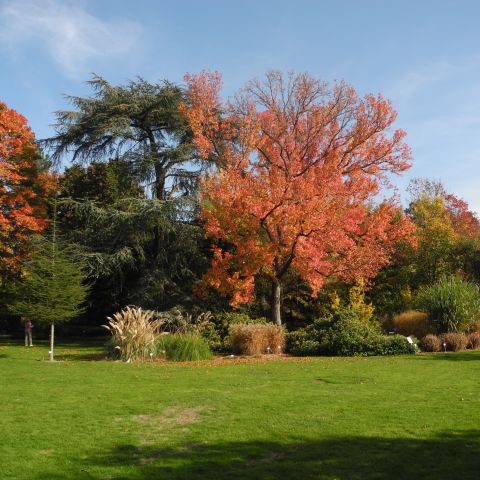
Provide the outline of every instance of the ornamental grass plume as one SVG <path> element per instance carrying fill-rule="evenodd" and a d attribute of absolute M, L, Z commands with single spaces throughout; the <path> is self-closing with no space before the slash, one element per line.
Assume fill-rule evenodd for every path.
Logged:
<path fill-rule="evenodd" d="M 132 307 L 128 307 L 110 317 L 107 317 L 108 325 L 101 325 L 112 333 L 112 338 L 111 343 L 114 351 L 121 359 L 128 362 L 149 358 L 150 354 L 154 352 L 154 345 L 156 337 L 165 320 L 161 319 L 153 320 L 154 312 Z"/>

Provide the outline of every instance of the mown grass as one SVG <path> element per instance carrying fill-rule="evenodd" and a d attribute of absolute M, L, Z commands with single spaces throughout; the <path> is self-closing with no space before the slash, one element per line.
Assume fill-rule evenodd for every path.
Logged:
<path fill-rule="evenodd" d="M 47 363 L 47 346 L 28 348 L 3 342 L 0 346 L 0 479 L 137 479 L 414 479 L 478 479 L 480 464 L 480 352 L 377 358 L 320 358 L 297 362 L 229 363 L 229 360 L 192 364 L 129 364 L 102 360 L 101 347 L 73 344 L 57 349 L 57 363 Z"/>

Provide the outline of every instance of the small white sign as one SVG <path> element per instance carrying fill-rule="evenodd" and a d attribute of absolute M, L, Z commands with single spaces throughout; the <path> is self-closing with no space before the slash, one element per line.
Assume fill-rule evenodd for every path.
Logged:
<path fill-rule="evenodd" d="M 413 344 L 414 343 L 411 337 L 409 336 L 406 337 L 406 338 L 409 344 Z"/>

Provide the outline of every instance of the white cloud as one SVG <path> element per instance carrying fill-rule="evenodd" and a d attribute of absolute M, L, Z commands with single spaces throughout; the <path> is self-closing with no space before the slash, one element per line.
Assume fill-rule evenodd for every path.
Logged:
<path fill-rule="evenodd" d="M 141 25 L 132 21 L 104 20 L 100 19 L 89 13 L 77 3 L 73 5 L 60 0 L 29 1 L 15 0 L 9 0 L 0 5 L 0 47 L 7 46 L 11 49 L 22 47 L 40 46 L 48 53 L 66 75 L 75 77 L 78 73 L 83 74 L 99 62 L 129 54 L 139 41 L 142 31 Z"/>

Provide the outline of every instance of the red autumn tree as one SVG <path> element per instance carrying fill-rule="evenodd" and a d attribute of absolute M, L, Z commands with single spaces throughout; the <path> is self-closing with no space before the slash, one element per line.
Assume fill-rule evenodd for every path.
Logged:
<path fill-rule="evenodd" d="M 40 157 L 34 141 L 34 136 L 24 117 L 0 102 L 0 278 L 18 270 L 25 254 L 29 238 L 32 234 L 41 232 L 46 227 L 46 205 L 44 200 L 46 191 L 53 187 L 53 179 L 47 172 L 39 170 L 39 163 Z"/>
<path fill-rule="evenodd" d="M 251 81 L 233 100 L 222 104 L 219 95 L 221 79 L 219 74 L 203 73 L 187 77 L 189 105 L 182 108 L 192 127 L 201 156 L 215 158 L 218 168 L 205 177 L 201 186 L 202 217 L 207 234 L 215 240 L 211 270 L 203 277 L 203 284 L 217 288 L 222 295 L 230 296 L 232 306 L 247 302 L 253 298 L 255 276 L 262 272 L 272 280 L 272 320 L 281 324 L 281 295 L 283 278 L 290 267 L 310 284 L 314 296 L 328 278 L 333 276 L 350 281 L 360 277 L 370 279 L 387 263 L 395 244 L 401 240 L 411 240 L 414 228 L 393 199 L 379 201 L 380 186 L 388 173 L 400 173 L 410 167 L 410 149 L 402 142 L 405 134 L 401 129 L 388 134 L 396 115 L 389 102 L 378 96 L 369 95 L 360 99 L 353 88 L 344 83 L 328 85 L 305 74 L 283 76 L 276 71 L 267 73 L 265 81 Z"/>
<path fill-rule="evenodd" d="M 480 234 L 480 223 L 475 213 L 470 210 L 468 204 L 463 200 L 458 198 L 452 194 L 446 194 L 444 198 L 445 200 L 445 208 L 451 220 L 453 229 L 461 238 L 468 239 L 478 238 Z"/>

